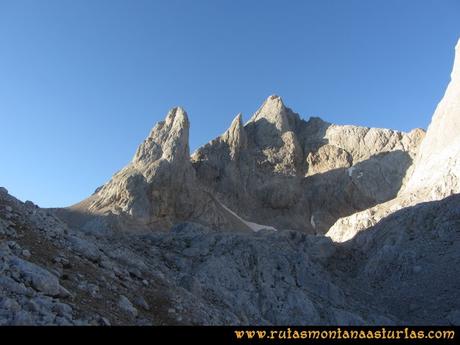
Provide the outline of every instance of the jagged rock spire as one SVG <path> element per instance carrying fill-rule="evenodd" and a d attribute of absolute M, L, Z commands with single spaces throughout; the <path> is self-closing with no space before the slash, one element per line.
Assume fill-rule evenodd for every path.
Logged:
<path fill-rule="evenodd" d="M 143 226 L 161 218 L 166 225 L 181 212 L 175 209 L 182 201 L 181 196 L 186 195 L 193 200 L 189 195 L 189 187 L 193 185 L 194 174 L 189 159 L 189 122 L 186 112 L 179 106 L 169 111 L 164 121 L 158 122 L 151 131 L 149 135 L 138 148 L 131 163 L 114 175 L 110 181 L 93 196 L 89 208 L 92 213 L 103 214 L 109 213 L 129 217 L 139 225 Z"/>
<path fill-rule="evenodd" d="M 238 155 L 239 151 L 247 147 L 247 137 L 243 123 L 242 119 L 242 115 L 240 112 L 234 119 L 231 124 L 228 130 L 222 135 L 221 139 L 228 144 L 230 149 L 230 153 L 233 159 Z"/>
<path fill-rule="evenodd" d="M 270 95 L 247 123 L 246 126 L 249 136 L 253 137 L 258 146 L 262 147 L 283 145 L 282 137 L 287 131 L 295 132 L 296 127 L 300 121 L 300 117 L 290 109 L 286 107 L 281 97 L 274 95 Z"/>
<path fill-rule="evenodd" d="M 139 147 L 131 163 L 114 175 L 111 180 L 90 197 L 78 204 L 73 206 L 71 210 L 81 213 L 87 214 L 89 221 L 84 221 L 79 226 L 87 228 L 94 223 L 96 227 L 110 229 L 127 229 L 131 231 L 162 230 L 168 229 L 174 224 L 188 220 L 198 220 L 202 223 L 217 229 L 233 229 L 245 231 L 250 229 L 243 223 L 223 207 L 203 188 L 198 181 L 190 159 L 189 148 L 189 122 L 186 112 L 178 106 L 169 111 L 165 119 L 156 124 L 149 135 Z M 237 117 L 229 130 L 227 141 L 237 148 L 245 143 L 244 129 L 241 123 L 241 117 Z M 105 219 L 110 219 L 109 223 L 103 225 L 99 224 L 100 215 Z"/>
<path fill-rule="evenodd" d="M 147 165 L 159 159 L 164 159 L 168 161 L 181 160 L 188 159 L 189 155 L 189 129 L 190 125 L 187 114 L 184 109 L 180 107 L 176 107 L 169 111 L 164 121 L 157 123 L 143 143 L 139 147 L 133 159 L 133 164 L 138 164 Z"/>
<path fill-rule="evenodd" d="M 284 132 L 290 129 L 289 122 L 287 115 L 288 110 L 285 106 L 283 101 L 281 97 L 276 95 L 270 95 L 264 102 L 249 121 L 250 122 L 256 122 L 264 119 L 271 124 L 275 126 L 278 131 Z"/>

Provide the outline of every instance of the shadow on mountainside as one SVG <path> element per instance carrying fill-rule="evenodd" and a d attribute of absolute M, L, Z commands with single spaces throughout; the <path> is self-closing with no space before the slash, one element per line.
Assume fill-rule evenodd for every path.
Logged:
<path fill-rule="evenodd" d="M 226 141 L 219 137 L 196 151 L 191 159 L 193 170 L 197 177 L 197 186 L 203 195 L 211 195 L 210 201 L 185 218 L 175 219 L 173 223 L 184 221 L 192 221 L 207 225 L 212 224 L 213 212 L 226 219 L 231 228 L 245 225 L 219 205 L 220 203 L 247 221 L 283 230 L 288 229 L 314 234 L 324 234 L 338 219 L 394 198 L 399 191 L 408 168 L 412 163 L 410 155 L 403 151 L 391 151 L 378 154 L 348 167 L 353 163 L 352 159 L 342 168 L 328 168 L 340 165 L 334 161 L 336 157 L 325 156 L 326 171 L 307 176 L 308 164 L 305 158 L 329 143 L 325 132 L 332 125 L 318 118 L 302 119 L 298 116 L 285 116 L 287 123 L 285 131 L 263 118 L 244 126 L 245 143 L 232 141 L 229 135 Z M 135 217 L 127 214 L 95 214 L 90 211 L 92 200 L 98 198 L 96 194 L 70 208 L 53 210 L 56 214 L 73 227 L 89 232 L 102 235 L 110 230 L 140 232 L 166 230 L 170 226 L 161 226 L 165 221 L 153 217 L 146 223 L 141 224 Z M 214 226 L 220 230 L 227 230 L 228 226 Z M 154 188 L 152 183 L 147 192 L 153 194 Z M 153 198 L 146 196 L 152 202 Z"/>
<path fill-rule="evenodd" d="M 345 284 L 356 290 L 357 295 L 361 290 L 366 292 L 362 294 L 363 302 L 373 305 L 387 314 L 394 315 L 405 324 L 460 324 L 460 301 L 458 294 L 460 290 L 460 220 L 460 193 L 438 201 L 426 202 L 402 209 L 384 218 L 374 226 L 362 231 L 349 241 L 335 244 L 337 251 L 330 265 L 342 273 Z"/>
<path fill-rule="evenodd" d="M 310 176 L 303 179 L 304 202 L 310 213 L 310 224 L 312 221 L 312 217 L 315 224 L 315 232 L 323 234 L 340 218 L 348 216 L 394 198 L 400 190 L 406 173 L 412 162 L 410 155 L 406 152 L 398 150 L 396 151 L 386 152 L 375 155 L 364 161 L 355 164 L 349 168 L 341 168 Z"/>
<path fill-rule="evenodd" d="M 403 151 L 394 151 L 377 154 L 364 161 L 354 164 L 350 153 L 331 144 L 332 155 L 321 156 L 324 172 L 308 175 L 309 167 L 306 157 L 317 152 L 323 147 L 330 144 L 325 135 L 331 124 L 317 118 L 311 118 L 307 121 L 295 116 L 287 116 L 289 130 L 282 130 L 276 125 L 263 118 L 247 123 L 244 129 L 247 136 L 247 146 L 239 149 L 236 156 L 230 154 L 236 149 L 218 138 L 198 150 L 194 156 L 192 162 L 198 178 L 205 189 L 233 211 L 247 220 L 281 229 L 288 229 L 323 234 L 339 219 L 393 198 L 397 195 L 407 170 L 412 162 L 410 155 Z M 342 161 L 338 162 L 334 152 L 342 152 Z"/>
<path fill-rule="evenodd" d="M 406 152 L 394 151 L 376 155 L 365 161 L 355 164 L 352 170 L 345 168 L 336 169 L 307 177 L 289 176 L 280 173 L 264 174 L 259 173 L 233 178 L 226 175 L 215 175 L 221 181 L 220 188 L 213 187 L 211 182 L 202 188 L 244 219 L 256 223 L 274 227 L 280 230 L 288 229 L 312 233 L 324 234 L 338 219 L 371 207 L 395 197 L 400 189 L 405 173 L 412 160 Z M 91 202 L 91 198 L 83 202 L 87 205 L 63 209 L 54 209 L 53 212 L 72 227 L 97 235 L 104 235 L 112 231 L 145 232 L 145 227 L 139 227 L 135 219 L 126 216 L 92 214 L 86 211 L 86 207 Z M 181 221 L 192 221 L 200 223 L 200 219 L 206 215 L 198 215 Z M 226 167 L 227 171 L 236 167 L 231 164 Z M 151 231 L 160 230 L 152 225 Z M 388 164 L 396 160 L 397 164 Z"/>
<path fill-rule="evenodd" d="M 257 157 L 250 151 L 241 153 L 238 161 L 227 160 L 225 165 L 215 165 L 213 159 L 198 162 L 194 164 L 197 174 L 205 189 L 216 196 L 221 202 L 245 219 L 261 224 L 273 226 L 278 229 L 289 229 L 314 233 L 324 233 L 340 218 L 371 207 L 395 197 L 400 189 L 407 170 L 413 161 L 407 152 L 399 151 L 386 152 L 373 156 L 367 160 L 357 163 L 351 168 L 338 168 L 306 177 L 302 174 L 292 175 L 274 171 L 273 166 L 267 167 L 270 163 L 265 161 L 257 161 Z"/>

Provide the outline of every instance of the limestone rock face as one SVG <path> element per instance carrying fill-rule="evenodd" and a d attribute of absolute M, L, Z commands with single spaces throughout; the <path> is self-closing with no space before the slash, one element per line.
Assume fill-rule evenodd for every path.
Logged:
<path fill-rule="evenodd" d="M 171 163 L 187 161 L 189 156 L 189 130 L 190 124 L 186 112 L 180 107 L 171 110 L 166 117 L 165 121 L 157 123 L 147 138 L 139 147 L 133 159 L 133 163 L 144 169 L 159 160 L 165 160 Z"/>
<path fill-rule="evenodd" d="M 255 114 L 251 118 L 248 123 L 251 124 L 259 123 L 259 125 L 255 127 L 254 134 L 254 141 L 261 147 L 277 145 L 281 144 L 279 133 L 283 134 L 288 131 L 291 131 L 296 124 L 296 121 L 301 121 L 298 115 L 293 113 L 291 110 L 286 108 L 281 98 L 276 95 L 271 95 L 267 99 Z"/>
<path fill-rule="evenodd" d="M 194 173 L 189 162 L 189 148 L 188 144 L 189 134 L 189 123 L 186 112 L 180 108 L 174 108 L 168 114 L 165 121 L 159 122 L 153 129 L 145 141 L 139 146 L 131 163 L 115 175 L 95 196 L 87 209 L 97 213 L 110 212 L 114 214 L 131 217 L 133 221 L 148 224 L 155 220 L 162 226 L 170 224 L 175 218 L 185 218 L 192 217 L 195 194 L 191 189 L 193 185 Z"/>
<path fill-rule="evenodd" d="M 59 211 L 62 217 L 89 231 L 101 232 L 112 228 L 146 231 L 168 229 L 177 222 L 194 221 L 218 230 L 231 228 L 244 230 L 266 228 L 299 230 L 309 233 L 323 234 L 339 219 L 392 199 L 404 188 L 407 178 L 412 172 L 412 163 L 424 134 L 421 129 L 406 133 L 385 129 L 334 125 L 315 117 L 306 121 L 285 105 L 279 96 L 271 95 L 245 125 L 242 120 L 242 115 L 238 114 L 226 132 L 199 149 L 190 158 L 189 149 L 189 122 L 186 112 L 180 107 L 171 110 L 164 121 L 158 123 L 137 150 L 132 161 L 91 197 L 65 211 Z"/>
<path fill-rule="evenodd" d="M 242 115 L 238 114 L 226 132 L 199 149 L 190 158 L 189 147 L 189 122 L 186 112 L 180 107 L 172 109 L 164 120 L 157 124 L 137 150 L 131 162 L 89 198 L 69 209 L 56 211 L 71 224 L 87 231 L 100 234 L 113 230 L 147 231 L 166 230 L 178 222 L 194 221 L 218 230 L 245 231 L 259 229 L 289 229 L 314 233 L 324 233 L 338 219 L 395 197 L 402 185 L 423 134 L 422 130 L 405 133 L 384 129 L 333 125 L 318 118 L 310 118 L 307 122 L 286 106 L 279 96 L 271 95 L 245 125 L 242 120 Z"/>
<path fill-rule="evenodd" d="M 395 197 L 404 182 L 404 178 L 424 133 L 421 129 L 406 133 L 384 129 L 373 129 L 362 127 L 333 125 L 318 118 L 310 118 L 307 122 L 286 106 L 279 96 L 270 96 L 244 126 L 239 118 L 235 119 L 227 132 L 196 151 L 191 158 L 197 178 L 206 189 L 233 211 L 249 221 L 269 225 L 279 229 L 291 229 L 315 233 L 324 233 L 339 218 Z"/>
<path fill-rule="evenodd" d="M 419 189 L 430 188 L 431 198 L 435 199 L 439 199 L 460 191 L 460 39 L 457 44 L 454 63 L 450 82 L 443 98 L 438 105 L 433 116 L 431 123 L 428 129 L 426 137 L 421 144 L 419 154 L 414 165 L 414 170 L 407 187 L 406 192 L 414 192 Z"/>
<path fill-rule="evenodd" d="M 455 60 L 450 82 L 443 98 L 437 107 L 425 137 L 421 143 L 413 164 L 408 170 L 404 184 L 396 198 L 368 209 L 340 219 L 331 227 L 327 234 L 335 241 L 341 242 L 351 239 L 359 232 L 375 224 L 397 210 L 423 202 L 441 199 L 453 194 L 460 192 L 460 40 L 456 47 Z M 414 136 L 419 136 L 419 133 L 413 133 Z"/>
<path fill-rule="evenodd" d="M 248 140 L 244 128 L 242 120 L 242 116 L 240 112 L 232 122 L 230 127 L 222 136 L 222 142 L 226 143 L 230 151 L 230 157 L 233 159 L 237 159 L 240 151 L 246 149 Z"/>
<path fill-rule="evenodd" d="M 307 157 L 306 161 L 308 168 L 307 175 L 313 175 L 319 173 L 324 173 L 333 169 L 348 168 L 352 165 L 352 159 L 350 154 L 346 151 L 334 145 L 327 144 L 322 146 L 315 152 L 310 152 Z"/>
<path fill-rule="evenodd" d="M 419 129 L 415 129 L 408 133 L 404 133 L 387 129 L 371 128 L 345 125 L 347 126 L 330 125 L 326 133 L 326 138 L 329 143 L 341 148 L 350 154 L 354 164 L 360 162 L 364 161 L 372 157 L 385 152 L 400 151 L 407 152 L 413 156 L 425 134 L 423 130 Z"/>
<path fill-rule="evenodd" d="M 163 230 L 169 229 L 173 224 L 181 221 L 198 219 L 204 224 L 218 228 L 232 227 L 245 231 L 247 227 L 227 211 L 199 186 L 194 170 L 190 161 L 189 146 L 189 122 L 186 112 L 179 107 L 171 110 L 164 120 L 155 125 L 150 134 L 138 148 L 131 163 L 114 175 L 112 179 L 89 198 L 69 209 L 61 212 L 61 216 L 68 220 L 74 218 L 70 214 L 75 212 L 100 217 L 98 223 L 94 217 L 78 225 L 88 229 L 92 227 L 108 227 L 114 230 L 124 230 L 128 229 L 132 231 Z M 237 140 L 232 137 L 231 142 L 234 147 Z M 238 135 L 237 130 L 233 134 Z"/>

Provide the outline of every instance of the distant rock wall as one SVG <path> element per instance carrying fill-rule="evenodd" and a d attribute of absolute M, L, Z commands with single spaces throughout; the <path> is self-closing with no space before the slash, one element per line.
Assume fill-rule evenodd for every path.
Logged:
<path fill-rule="evenodd" d="M 75 226 L 87 229 L 102 228 L 136 231 L 166 230 L 176 223 L 184 221 L 195 221 L 219 230 L 249 231 L 247 224 L 253 223 L 260 227 L 297 230 L 309 233 L 323 233 L 339 218 L 395 197 L 401 187 L 408 168 L 414 158 L 418 145 L 424 134 L 421 129 L 406 133 L 384 129 L 332 125 L 316 117 L 306 121 L 284 105 L 280 97 L 271 95 L 245 125 L 239 113 L 225 133 L 199 149 L 190 157 L 189 148 L 189 122 L 186 112 L 180 107 L 171 110 L 164 121 L 158 123 L 137 150 L 131 163 L 114 175 L 112 179 L 89 198 L 68 209 L 56 211 L 65 219 Z"/>
<path fill-rule="evenodd" d="M 395 197 L 403 184 L 406 173 L 414 158 L 419 144 L 424 135 L 423 129 L 405 133 L 384 129 L 333 125 L 318 118 L 311 118 L 306 122 L 290 109 L 286 107 L 280 97 L 271 95 L 244 126 L 239 115 L 226 133 L 200 148 L 191 157 L 199 181 L 210 192 L 236 213 L 249 220 L 270 225 L 280 229 L 291 229 L 314 233 L 324 233 L 339 218 Z"/>

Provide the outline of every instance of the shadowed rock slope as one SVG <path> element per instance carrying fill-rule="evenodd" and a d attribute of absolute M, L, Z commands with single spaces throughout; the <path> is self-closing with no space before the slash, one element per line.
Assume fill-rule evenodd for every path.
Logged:
<path fill-rule="evenodd" d="M 0 195 L 0 324 L 114 325 L 119 324 L 151 325 L 172 324 L 258 324 L 338 324 L 342 325 L 401 324 L 460 324 L 460 310 L 459 299 L 460 199 L 458 195 L 440 201 L 423 204 L 399 211 L 344 244 L 335 243 L 326 237 L 310 235 L 297 231 L 219 232 L 195 223 L 180 223 L 167 232 L 151 232 L 147 234 L 125 233 L 96 237 L 71 228 L 47 211 L 40 209 L 31 203 L 22 203 L 2 191 Z"/>
<path fill-rule="evenodd" d="M 302 119 L 284 104 L 279 96 L 271 96 L 244 126 L 240 114 L 235 118 L 227 132 L 196 151 L 191 157 L 198 179 L 206 189 L 228 207 L 244 218 L 259 223 L 268 224 L 278 229 L 290 229 L 313 233 L 324 233 L 339 218 L 395 197 L 403 184 L 405 176 L 424 133 L 421 129 L 406 133 L 383 129 L 333 125 L 318 118 Z"/>

